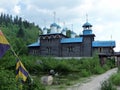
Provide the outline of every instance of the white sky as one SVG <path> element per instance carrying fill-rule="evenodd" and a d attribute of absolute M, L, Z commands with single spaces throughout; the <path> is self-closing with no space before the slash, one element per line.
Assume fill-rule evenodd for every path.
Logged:
<path fill-rule="evenodd" d="M 93 33 L 96 35 L 95 40 L 115 40 L 116 42 L 116 46 L 115 51 L 120 51 L 120 10 L 120 0 L 0 0 L 0 13 L 4 12 L 5 13 L 12 14 L 13 16 L 17 15 L 31 22 L 33 22 L 43 28 L 45 26 L 47 26 L 49 29 L 50 24 L 53 23 L 53 13 L 55 10 L 56 14 L 56 22 L 58 22 L 58 17 L 59 19 L 59 23 L 61 26 L 61 27 L 63 26 L 63 22 L 65 22 L 66 26 L 70 29 L 72 29 L 72 23 L 73 25 L 73 31 L 77 33 L 78 34 L 82 33 L 82 26 L 86 21 L 86 12 L 88 15 L 88 22 L 92 24 L 93 26 Z"/>

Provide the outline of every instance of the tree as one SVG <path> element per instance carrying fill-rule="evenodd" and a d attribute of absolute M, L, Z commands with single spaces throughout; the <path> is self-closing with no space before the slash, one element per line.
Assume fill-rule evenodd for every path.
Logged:
<path fill-rule="evenodd" d="M 21 28 L 18 30 L 17 37 L 24 38 L 25 34 L 23 29 Z"/>
<path fill-rule="evenodd" d="M 66 35 L 69 37 L 71 37 L 71 30 L 67 30 Z"/>
<path fill-rule="evenodd" d="M 14 19 L 14 24 L 18 24 L 18 17 L 17 15 Z"/>
<path fill-rule="evenodd" d="M 23 24 L 21 16 L 18 21 L 19 28 L 20 27 L 22 27 L 22 22 Z"/>

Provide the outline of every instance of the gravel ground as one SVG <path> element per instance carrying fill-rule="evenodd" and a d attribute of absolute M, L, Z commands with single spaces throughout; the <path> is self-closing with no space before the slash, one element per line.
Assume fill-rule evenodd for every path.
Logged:
<path fill-rule="evenodd" d="M 83 83 L 81 85 L 81 83 L 74 85 L 66 89 L 69 90 L 100 90 L 101 83 L 105 80 L 109 78 L 112 74 L 117 72 L 117 68 L 113 68 L 115 69 L 112 69 L 103 74 L 90 78 L 92 79 L 88 81 L 89 82 Z M 118 90 L 119 90 L 119 89 L 118 88 Z"/>

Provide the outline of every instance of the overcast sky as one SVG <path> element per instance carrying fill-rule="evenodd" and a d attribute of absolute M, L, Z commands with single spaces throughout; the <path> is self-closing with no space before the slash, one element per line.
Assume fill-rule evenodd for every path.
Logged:
<path fill-rule="evenodd" d="M 63 27 L 65 22 L 66 27 L 67 27 L 70 29 L 74 28 L 72 30 L 78 34 L 82 34 L 82 26 L 86 21 L 86 14 L 88 14 L 88 22 L 92 24 L 93 26 L 93 28 L 92 29 L 94 34 L 96 35 L 95 40 L 102 40 L 100 41 L 107 40 L 115 40 L 116 42 L 116 46 L 115 51 L 120 51 L 120 0 L 0 0 L 0 13 L 4 13 L 11 14 L 14 16 L 17 15 L 31 22 L 33 22 L 37 25 L 39 25 L 42 29 L 45 25 L 46 26 L 49 28 L 50 24 L 53 23 L 54 19 L 53 18 L 53 12 L 56 12 L 56 18 L 55 20 L 57 24 L 58 22 L 60 26 Z M 73 24 L 73 28 L 72 26 Z"/>

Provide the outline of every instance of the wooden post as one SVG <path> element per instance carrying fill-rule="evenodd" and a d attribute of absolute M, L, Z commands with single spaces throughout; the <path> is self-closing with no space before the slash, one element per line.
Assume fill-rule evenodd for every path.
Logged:
<path fill-rule="evenodd" d="M 118 55 L 117 57 L 117 63 L 118 71 L 120 71 L 120 57 Z"/>
<path fill-rule="evenodd" d="M 99 55 L 100 63 L 102 67 L 105 63 L 106 57 L 103 55 Z"/>

